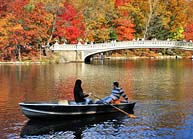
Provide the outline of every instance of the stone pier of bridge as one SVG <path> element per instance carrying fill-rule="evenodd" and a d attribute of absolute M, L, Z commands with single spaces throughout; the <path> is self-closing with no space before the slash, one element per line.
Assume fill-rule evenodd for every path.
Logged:
<path fill-rule="evenodd" d="M 84 60 L 82 54 L 83 56 L 83 52 L 81 51 L 71 50 L 67 50 L 69 51 L 55 51 L 59 57 L 63 59 L 63 61 L 69 62 L 67 61 L 74 62 L 83 62 Z"/>

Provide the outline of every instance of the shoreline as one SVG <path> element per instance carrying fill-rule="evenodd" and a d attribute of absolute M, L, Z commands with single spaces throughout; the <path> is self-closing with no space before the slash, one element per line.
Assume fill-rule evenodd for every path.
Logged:
<path fill-rule="evenodd" d="M 189 58 L 184 58 L 180 56 L 162 56 L 148 57 L 144 56 L 144 57 L 137 56 L 133 56 L 131 57 L 107 57 L 104 59 L 128 59 L 132 60 L 139 59 L 187 59 Z"/>
<path fill-rule="evenodd" d="M 26 61 L 18 62 L 20 61 L 13 62 L 9 61 L 11 62 L 1 62 L 0 60 L 0 65 L 5 64 L 9 64 L 20 65 L 24 65 L 37 64 L 45 64 L 50 62 L 39 62 L 41 61 L 33 62 L 26 62 L 28 61 L 24 62 Z"/>
<path fill-rule="evenodd" d="M 154 59 L 158 60 L 171 59 L 193 59 L 193 57 L 189 58 L 185 58 L 181 56 L 164 56 L 148 57 L 133 56 L 131 57 L 104 57 L 103 60 L 108 59 L 109 60 L 131 60 L 146 59 Z M 2 61 L 4 62 L 0 61 L 0 65 L 10 64 L 11 65 L 24 65 L 39 64 L 59 64 L 59 63 L 52 61 L 45 61 L 47 62 L 43 61 L 44 62 L 38 61 L 34 62 L 24 61 L 18 62 L 20 61 L 14 61 L 16 62 L 10 61 L 6 61 L 8 62 Z M 97 57 L 93 58 L 95 60 L 102 60 L 101 58 L 95 58 Z M 65 63 L 69 63 L 69 61 L 67 62 L 63 62 Z M 75 63 L 77 62 L 72 61 Z"/>

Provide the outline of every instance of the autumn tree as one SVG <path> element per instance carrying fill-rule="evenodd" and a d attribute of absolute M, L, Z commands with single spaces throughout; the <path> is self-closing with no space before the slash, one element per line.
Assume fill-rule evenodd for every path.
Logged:
<path fill-rule="evenodd" d="M 31 2 L 32 4 L 41 2 L 42 3 L 45 5 L 46 9 L 51 15 L 51 17 L 49 21 L 51 22 L 51 24 L 49 28 L 49 30 L 50 30 L 48 34 L 49 34 L 49 38 L 47 42 L 47 44 L 48 44 L 54 41 L 54 40 L 53 36 L 56 30 L 56 24 L 58 19 L 57 17 L 59 14 L 64 5 L 62 4 L 67 1 L 65 0 L 37 0 L 39 1 L 35 0 L 30 0 L 30 4 Z"/>
<path fill-rule="evenodd" d="M 130 16 L 130 20 L 135 24 L 135 32 L 136 30 L 135 37 L 138 38 L 143 38 L 145 30 L 145 24 L 146 26 L 147 19 L 149 12 L 149 7 L 148 0 L 130 0 L 129 2 L 124 4 L 124 5 L 121 6 L 121 9 L 125 11 Z"/>
<path fill-rule="evenodd" d="M 193 21 L 193 15 L 192 17 L 193 13 L 193 0 L 191 0 L 187 1 L 187 2 L 186 6 L 187 4 L 186 13 L 186 23 L 189 24 L 187 23 L 192 23 Z"/>
<path fill-rule="evenodd" d="M 130 2 L 125 5 L 125 9 L 127 9 L 130 14 L 131 17 L 136 26 L 135 27 L 136 33 L 136 37 L 148 39 L 156 38 L 159 39 L 166 39 L 170 38 L 171 39 L 178 40 L 183 39 L 183 30 L 185 23 L 186 0 L 173 0 L 169 1 L 165 0 L 131 0 Z"/>
<path fill-rule="evenodd" d="M 14 54 L 18 54 L 21 48 L 26 48 L 30 44 L 34 46 L 39 44 L 44 41 L 48 38 L 47 34 L 49 27 L 48 29 L 49 23 L 49 14 L 45 11 L 44 6 L 40 3 L 34 4 L 36 5 L 29 4 L 29 1 L 27 0 L 22 1 L 18 0 L 14 0 L 7 3 L 8 8 L 9 7 L 7 12 L 9 13 L 4 20 L 6 24 L 2 25 L 2 28 L 0 28 L 1 29 L 5 29 L 4 36 L 5 38 L 5 35 L 7 40 L 6 42 L 5 40 L 3 45 L 8 44 L 3 48 L 8 50 L 12 50 L 11 55 L 14 56 Z"/>
<path fill-rule="evenodd" d="M 85 23 L 86 25 L 86 36 L 85 40 L 90 42 L 93 41 L 98 42 L 102 42 L 110 40 L 111 35 L 114 31 L 113 25 L 114 27 L 114 21 L 117 17 L 114 1 L 110 0 L 104 0 L 98 1 L 88 0 L 85 5 L 87 6 L 85 7 L 87 8 L 83 9 Z"/>
<path fill-rule="evenodd" d="M 9 40 L 8 42 L 8 37 L 9 29 L 11 29 L 10 24 L 9 22 L 13 15 L 8 13 L 10 12 L 8 11 L 9 7 L 8 8 L 9 4 L 8 6 L 9 2 L 6 0 L 1 0 L 0 5 L 0 57 L 4 57 L 3 56 L 5 52 L 4 49 L 8 44 Z"/>
<path fill-rule="evenodd" d="M 191 1 L 193 0 L 187 1 L 187 7 L 186 16 L 187 14 L 186 18 L 187 16 L 186 22 L 187 20 L 184 34 L 185 35 L 185 39 L 189 41 L 189 40 L 193 40 L 193 15 L 192 17 L 193 13 L 193 7 L 192 9 L 193 5 L 193 1 Z"/>
<path fill-rule="evenodd" d="M 149 14 L 146 25 L 145 26 L 144 38 L 147 39 L 152 40 L 150 39 L 155 39 L 155 38 L 160 40 L 164 40 L 168 39 L 168 35 L 169 31 L 170 31 L 168 27 L 165 27 L 168 25 L 170 14 L 165 10 L 165 4 L 158 0 L 149 0 Z"/>
<path fill-rule="evenodd" d="M 0 29 L 1 30 L 3 30 L 0 36 L 0 37 L 2 40 L 1 44 L 0 42 L 1 49 L 4 53 L 4 55 L 2 57 L 6 59 L 6 58 L 11 59 L 13 56 L 14 55 L 13 50 L 15 50 L 15 46 L 17 45 L 17 40 L 22 41 L 21 39 L 21 35 L 17 34 L 16 33 L 22 30 L 22 28 L 21 24 L 22 20 L 18 19 L 17 16 L 18 15 L 22 14 L 21 10 L 23 6 L 28 2 L 26 1 L 21 2 L 23 3 L 18 3 L 18 5 L 15 5 L 15 7 L 11 4 L 19 2 L 17 1 L 2 1 L 2 3 L 0 3 L 4 6 L 2 6 L 4 11 L 0 13 L 2 13 L 1 16 L 3 22 L 1 22 Z M 14 35 L 12 38 L 11 35 Z"/>
<path fill-rule="evenodd" d="M 185 15 L 186 9 L 186 0 L 174 0 L 168 1 L 164 0 L 161 0 L 157 1 L 157 9 L 154 11 L 152 23 L 151 21 L 150 24 L 152 27 L 156 27 L 155 30 L 153 30 L 152 29 L 149 35 L 150 37 L 154 34 L 157 34 L 158 37 L 156 38 L 167 40 L 165 39 L 177 40 L 181 40 L 184 38 L 183 34 L 185 25 L 186 17 L 186 13 Z M 160 32 L 154 32 L 157 30 Z"/>
<path fill-rule="evenodd" d="M 134 28 L 135 26 L 130 17 L 130 13 L 128 13 L 126 5 L 131 2 L 129 1 L 131 0 L 116 0 L 116 5 L 117 15 L 118 15 L 116 19 L 115 20 L 115 27 L 118 38 L 118 40 L 122 41 L 125 40 L 131 40 L 135 38 L 134 36 L 135 30 Z"/>
<path fill-rule="evenodd" d="M 166 0 L 161 1 L 166 5 L 164 11 L 166 11 L 170 15 L 168 20 L 168 24 L 166 25 L 169 29 L 168 39 L 169 38 L 173 40 L 182 40 L 184 38 L 183 34 L 186 22 L 186 13 L 185 15 L 187 8 L 187 1 L 185 0 L 172 0 L 168 1 Z"/>
<path fill-rule="evenodd" d="M 186 27 L 186 29 L 184 33 L 185 37 L 185 39 L 189 41 L 189 40 L 193 40 L 193 22 L 192 24 L 188 24 Z"/>
<path fill-rule="evenodd" d="M 77 11 L 73 5 L 65 1 L 63 9 L 61 9 L 60 14 L 56 17 L 58 18 L 56 23 L 56 27 L 55 36 L 59 38 L 60 40 L 64 40 L 64 39 L 68 41 L 68 43 L 77 43 L 78 39 L 84 39 L 85 27 L 83 19 L 83 14 L 82 16 L 81 12 L 77 12 Z"/>

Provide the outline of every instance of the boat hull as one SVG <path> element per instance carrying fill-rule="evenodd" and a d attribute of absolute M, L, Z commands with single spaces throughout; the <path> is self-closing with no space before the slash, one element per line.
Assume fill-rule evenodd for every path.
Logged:
<path fill-rule="evenodd" d="M 24 115 L 28 117 L 29 119 L 40 118 L 49 118 L 64 117 L 68 118 L 79 117 L 84 117 L 85 115 L 89 116 L 90 115 L 94 115 L 112 113 L 119 112 L 121 112 L 112 106 L 114 106 L 131 114 L 133 114 L 133 111 L 135 103 L 123 103 L 115 105 L 105 104 L 61 104 L 57 102 L 21 102 L 23 103 L 19 103 L 19 104 Z"/>

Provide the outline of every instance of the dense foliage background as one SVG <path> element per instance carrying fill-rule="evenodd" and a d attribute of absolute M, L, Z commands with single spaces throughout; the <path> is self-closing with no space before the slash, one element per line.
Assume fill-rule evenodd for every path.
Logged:
<path fill-rule="evenodd" d="M 113 40 L 123 41 L 124 40 L 131 40 L 141 38 L 150 40 L 155 38 L 161 40 L 193 40 L 193 0 L 115 0 L 0 0 L 0 54 L 1 60 L 17 60 L 20 54 L 29 56 L 29 57 L 38 55 L 40 47 L 44 45 L 50 44 L 57 40 L 61 43 L 77 43 L 77 41 L 88 42 L 103 42 Z"/>

